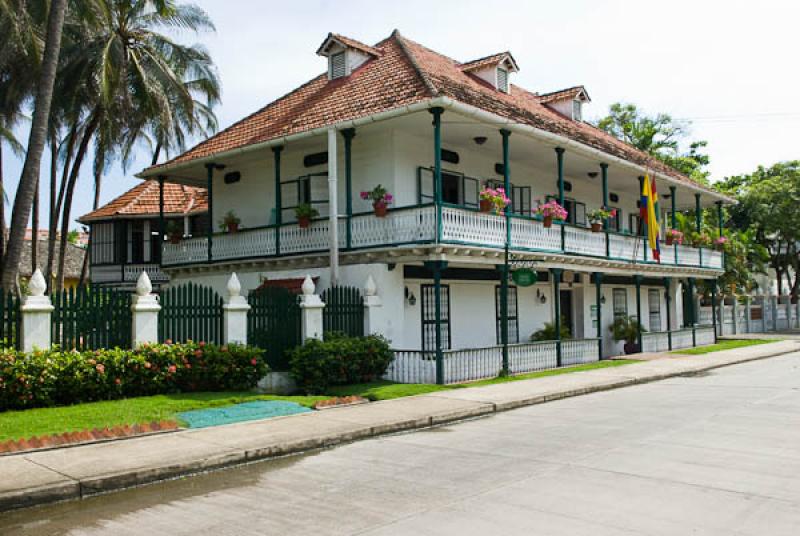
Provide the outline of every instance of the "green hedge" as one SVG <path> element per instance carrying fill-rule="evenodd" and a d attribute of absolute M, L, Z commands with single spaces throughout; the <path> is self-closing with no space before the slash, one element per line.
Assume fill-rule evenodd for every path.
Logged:
<path fill-rule="evenodd" d="M 241 345 L 218 346 L 210 344 L 189 342 L 178 344 L 164 344 L 144 346 L 135 350 L 112 349 L 80 352 L 53 350 L 26 354 L 10 349 L 0 349 L 0 410 L 40 407 L 159 394 L 199 391 L 234 391 L 252 389 L 268 369 L 260 349 Z"/>
<path fill-rule="evenodd" d="M 301 391 L 308 394 L 320 394 L 325 392 L 329 386 L 371 382 L 382 377 L 394 357 L 387 340 L 381 336 L 375 335 L 360 337 L 349 337 L 339 333 L 326 333 L 324 341 L 311 340 L 290 352 L 290 373 Z"/>

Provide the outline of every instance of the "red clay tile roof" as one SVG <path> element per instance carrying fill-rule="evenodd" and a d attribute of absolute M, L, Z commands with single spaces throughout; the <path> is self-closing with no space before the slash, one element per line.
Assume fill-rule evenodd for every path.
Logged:
<path fill-rule="evenodd" d="M 105 205 L 77 219 L 82 223 L 128 216 L 159 215 L 159 185 L 157 180 L 149 180 L 143 182 Z M 171 215 L 180 214 L 184 215 L 207 212 L 207 193 L 205 189 L 165 182 L 164 187 L 164 213 Z"/>
<path fill-rule="evenodd" d="M 516 62 L 510 52 L 506 51 L 481 58 L 460 64 L 462 70 L 467 72 L 482 68 L 482 67 L 497 64 L 507 58 L 511 61 L 515 68 L 517 68 Z"/>
<path fill-rule="evenodd" d="M 333 80 L 322 74 L 167 163 L 147 169 L 152 172 L 160 167 L 201 158 L 348 120 L 352 120 L 441 96 L 499 115 L 514 122 L 527 125 L 574 140 L 593 148 L 650 169 L 696 187 L 710 190 L 649 155 L 586 123 L 575 121 L 545 106 L 542 97 L 512 84 L 508 93 L 495 90 L 463 70 L 463 64 L 403 37 L 396 31 L 373 47 L 381 54 L 364 64 L 347 77 Z"/>
<path fill-rule="evenodd" d="M 571 99 L 581 93 L 585 95 L 588 100 L 591 100 L 584 86 L 580 85 L 552 92 L 537 95 L 540 102 L 544 104 L 565 99 Z"/>
<path fill-rule="evenodd" d="M 348 37 L 334 33 L 329 33 L 325 40 L 319 48 L 317 52 L 319 54 L 322 49 L 328 41 L 332 39 L 338 41 L 345 46 L 359 50 L 365 53 L 376 57 L 380 55 L 380 51 L 375 48 Z"/>

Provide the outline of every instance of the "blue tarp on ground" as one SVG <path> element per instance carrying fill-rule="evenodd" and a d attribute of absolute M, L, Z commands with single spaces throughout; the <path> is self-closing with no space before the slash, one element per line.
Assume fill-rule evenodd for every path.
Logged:
<path fill-rule="evenodd" d="M 179 419 L 187 423 L 189 428 L 201 428 L 245 421 L 256 420 L 308 412 L 313 410 L 293 402 L 279 401 L 253 401 L 224 407 L 189 411 L 178 414 Z"/>

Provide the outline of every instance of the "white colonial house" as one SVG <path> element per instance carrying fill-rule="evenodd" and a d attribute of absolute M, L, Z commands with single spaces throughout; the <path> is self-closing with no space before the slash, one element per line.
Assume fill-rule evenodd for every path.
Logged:
<path fill-rule="evenodd" d="M 638 220 L 641 177 L 654 177 L 666 226 L 672 213 L 732 201 L 581 120 L 589 95 L 581 86 L 542 95 L 511 84 L 519 66 L 508 51 L 462 64 L 395 33 L 373 46 L 330 33 L 316 52 L 328 63 L 324 73 L 174 159 L 141 172 L 140 177 L 207 188 L 209 220 L 215 223 L 231 210 L 241 221 L 238 233 L 213 232 L 163 246 L 162 268 L 176 282 L 191 280 L 223 289 L 231 271 L 238 273 L 244 289 L 255 289 L 264 280 L 294 279 L 311 274 L 323 289 L 332 285 L 362 285 L 372 275 L 383 306 L 370 327 L 388 337 L 396 349 L 451 355 L 497 355 L 502 345 L 503 280 L 508 281 L 508 346 L 512 372 L 525 369 L 520 363 L 557 352 L 559 365 L 622 353 L 622 344 L 612 340 L 609 327 L 619 315 L 636 315 L 648 331 L 641 338 L 645 351 L 714 341 L 712 328 L 696 328 L 694 283 L 698 279 L 715 280 L 723 271 L 721 252 L 662 243 L 660 263 L 654 260 Z M 508 183 L 513 204 L 500 216 L 479 211 L 480 188 Z M 547 348 L 526 344 L 532 333 L 560 317 L 568 325 L 573 339 Z M 568 212 L 568 221 L 548 227 L 530 211 L 547 199 L 558 199 Z M 386 217 L 377 217 L 370 202 L 359 195 L 382 184 L 395 198 Z M 586 212 L 603 206 L 618 209 L 600 232 L 591 231 Z M 295 207 L 309 203 L 319 213 L 307 229 L 297 224 Z M 511 272 L 531 269 L 538 277 L 503 278 L 507 247 Z"/>

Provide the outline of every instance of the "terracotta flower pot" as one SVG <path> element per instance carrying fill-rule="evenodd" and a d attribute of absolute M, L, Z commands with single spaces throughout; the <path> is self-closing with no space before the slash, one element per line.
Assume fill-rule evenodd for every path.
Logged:
<path fill-rule="evenodd" d="M 229 233 L 237 233 L 239 229 L 239 224 L 237 223 L 229 223 L 228 222 L 227 227 Z"/>
<path fill-rule="evenodd" d="M 552 226 L 553 218 L 552 216 L 544 216 L 543 221 L 543 225 L 545 228 L 549 228 Z"/>
<path fill-rule="evenodd" d="M 592 232 L 597 233 L 602 231 L 602 223 L 598 223 L 595 222 L 591 223 L 591 228 Z"/>
<path fill-rule="evenodd" d="M 490 200 L 482 199 L 479 202 L 479 207 L 481 212 L 487 213 L 491 212 L 493 208 L 493 204 Z"/>
<path fill-rule="evenodd" d="M 376 203 L 373 205 L 375 216 L 381 218 L 386 217 L 386 216 L 388 212 L 388 207 L 386 204 L 382 203 Z"/>
<path fill-rule="evenodd" d="M 673 244 L 674 239 L 673 236 L 669 235 L 667 235 L 666 240 L 666 245 L 668 246 L 672 246 Z"/>
<path fill-rule="evenodd" d="M 175 244 L 179 244 L 181 242 L 182 236 L 179 234 L 175 234 L 173 235 L 169 235 L 169 243 L 175 245 Z"/>
<path fill-rule="evenodd" d="M 311 221 L 310 217 L 306 216 L 302 216 L 304 217 L 298 217 L 298 224 L 300 228 L 305 229 L 309 228 L 310 226 Z"/>

